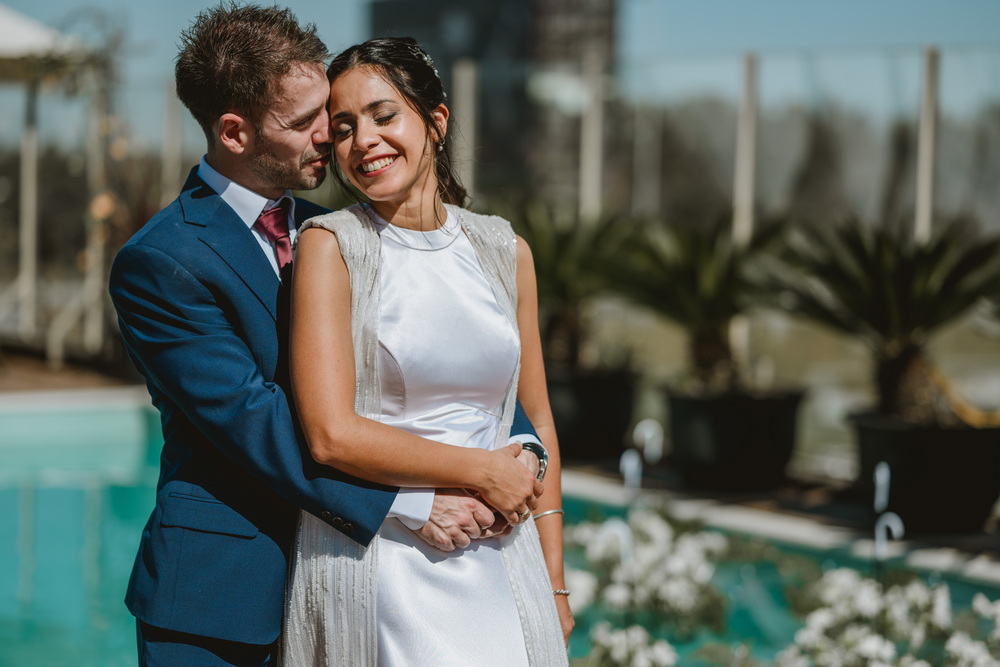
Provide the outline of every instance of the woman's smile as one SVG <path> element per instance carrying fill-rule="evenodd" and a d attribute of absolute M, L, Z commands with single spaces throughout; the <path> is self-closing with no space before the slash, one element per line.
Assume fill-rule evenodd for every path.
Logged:
<path fill-rule="evenodd" d="M 368 176 L 378 175 L 376 172 L 382 173 L 382 171 L 392 165 L 398 157 L 394 155 L 392 156 L 387 156 L 379 157 L 369 161 L 362 162 L 359 166 L 359 170 L 364 174 Z"/>

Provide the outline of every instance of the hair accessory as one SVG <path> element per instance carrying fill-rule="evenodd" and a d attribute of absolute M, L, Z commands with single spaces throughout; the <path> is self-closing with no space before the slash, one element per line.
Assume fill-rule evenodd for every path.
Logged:
<path fill-rule="evenodd" d="M 432 59 L 429 54 L 416 44 L 410 44 L 409 47 L 411 51 L 416 57 L 421 59 L 433 72 L 436 77 L 440 78 L 438 71 Z"/>
<path fill-rule="evenodd" d="M 431 56 L 416 43 L 409 43 L 407 46 L 413 56 L 423 61 L 432 71 L 439 84 L 441 83 L 440 75 Z M 443 101 L 448 99 L 447 92 L 443 90 L 443 83 L 441 86 L 441 93 Z"/>
<path fill-rule="evenodd" d="M 533 515 L 536 521 L 541 518 L 548 515 L 557 514 L 564 514 L 564 509 L 554 509 L 543 512 Z"/>
<path fill-rule="evenodd" d="M 570 591 L 566 589 L 554 589 L 552 594 L 557 595 L 568 596 L 570 595 Z"/>

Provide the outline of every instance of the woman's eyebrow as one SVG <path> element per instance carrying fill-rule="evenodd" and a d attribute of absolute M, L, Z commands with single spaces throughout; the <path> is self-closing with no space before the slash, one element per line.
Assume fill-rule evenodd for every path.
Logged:
<path fill-rule="evenodd" d="M 387 99 L 383 99 L 374 101 L 364 106 L 361 112 L 367 113 L 384 104 L 396 102 L 395 100 Z M 346 111 L 341 111 L 333 116 L 334 119 L 338 119 L 350 116 L 350 112 Z"/>

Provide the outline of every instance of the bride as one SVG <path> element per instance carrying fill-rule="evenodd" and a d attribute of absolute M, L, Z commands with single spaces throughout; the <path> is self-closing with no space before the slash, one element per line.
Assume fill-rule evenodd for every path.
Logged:
<path fill-rule="evenodd" d="M 530 250 L 505 220 L 464 210 L 466 193 L 452 174 L 446 142 L 449 114 L 442 85 L 430 57 L 410 38 L 383 38 L 351 47 L 335 58 L 328 69 L 335 176 L 359 191 L 366 203 L 309 220 L 298 236 L 293 287 L 291 365 L 294 393 L 307 441 L 316 460 L 363 478 L 394 485 L 481 488 L 482 457 L 506 444 L 517 399 L 549 452 L 548 471 L 533 520 L 527 513 L 499 516 L 493 534 L 447 554 L 427 544 L 396 518 L 387 519 L 367 549 L 307 513 L 301 514 L 295 563 L 288 590 L 283 665 L 566 665 L 565 643 L 573 626 L 563 575 L 558 447 L 547 396 L 538 330 L 536 285 Z M 447 460 L 421 457 L 423 439 L 450 444 Z M 413 455 L 390 458 L 386 442 L 405 442 Z"/>

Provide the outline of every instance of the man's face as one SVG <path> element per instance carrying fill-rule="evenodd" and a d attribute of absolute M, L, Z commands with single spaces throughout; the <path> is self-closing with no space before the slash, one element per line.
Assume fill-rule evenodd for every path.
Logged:
<path fill-rule="evenodd" d="M 247 156 L 251 172 L 256 176 L 258 189 L 263 193 L 280 195 L 285 189 L 310 190 L 317 188 L 324 181 L 330 157 L 330 127 L 327 103 L 329 88 L 322 64 L 295 67 L 282 81 L 277 95 L 263 115 L 251 150 Z"/>

